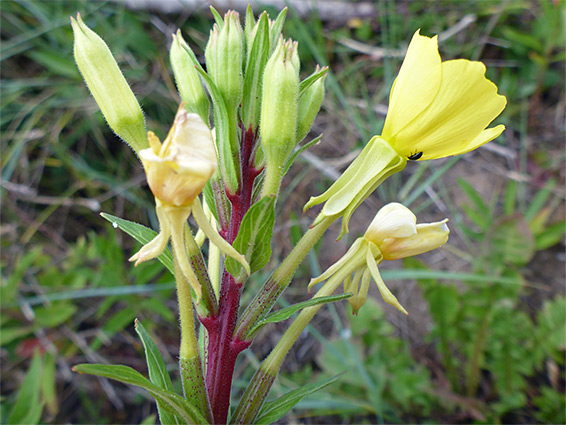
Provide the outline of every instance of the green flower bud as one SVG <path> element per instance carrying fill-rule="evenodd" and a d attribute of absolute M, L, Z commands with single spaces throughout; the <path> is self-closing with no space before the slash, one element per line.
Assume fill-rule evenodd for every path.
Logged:
<path fill-rule="evenodd" d="M 266 163 L 266 177 L 264 189 L 264 195 L 277 193 L 283 169 L 289 156 L 296 144 L 296 136 L 298 109 L 299 83 L 299 62 L 297 50 L 298 43 L 289 40 L 285 43 L 281 38 L 276 49 L 267 63 L 264 71 L 260 131 Z"/>
<path fill-rule="evenodd" d="M 297 142 L 299 142 L 305 138 L 313 124 L 314 120 L 320 109 L 324 96 L 324 81 L 327 75 L 325 74 L 318 79 L 301 93 L 299 99 L 299 103 L 297 131 Z M 320 72 L 320 68 L 317 66 L 315 73 Z"/>
<path fill-rule="evenodd" d="M 71 18 L 71 23 L 74 35 L 74 54 L 77 65 L 90 91 L 101 110 L 103 115 L 114 132 L 131 146 L 136 153 L 149 146 L 146 138 L 144 117 L 141 108 L 105 42 L 94 32 L 85 25 L 79 13 L 76 20 Z"/>
<path fill-rule="evenodd" d="M 216 23 L 211 31 L 209 40 L 205 52 L 205 56 L 208 73 L 225 100 L 228 109 L 232 110 L 237 108 L 241 101 L 243 88 L 243 69 L 244 37 L 242 28 L 239 19 L 239 13 L 230 10 L 225 16 L 224 23 L 220 29 Z"/>
<path fill-rule="evenodd" d="M 170 52 L 170 59 L 176 83 L 182 100 L 185 104 L 185 108 L 190 112 L 198 114 L 205 123 L 209 123 L 209 101 L 198 73 L 195 67 L 196 58 L 192 50 L 182 37 L 180 30 L 177 33 L 172 35 L 173 39 Z"/>

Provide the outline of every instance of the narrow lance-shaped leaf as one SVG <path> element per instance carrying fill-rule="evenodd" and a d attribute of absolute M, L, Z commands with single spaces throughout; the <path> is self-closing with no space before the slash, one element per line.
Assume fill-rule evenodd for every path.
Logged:
<path fill-rule="evenodd" d="M 286 6 L 279 14 L 274 22 L 271 23 L 270 28 L 270 48 L 271 52 L 273 51 L 281 34 L 282 30 L 285 20 L 288 9 Z"/>
<path fill-rule="evenodd" d="M 318 143 L 319 143 L 323 136 L 323 133 L 316 137 L 316 138 L 301 146 L 298 146 L 288 160 L 283 172 L 283 175 L 287 175 L 286 174 L 292 165 L 299 155 Z"/>
<path fill-rule="evenodd" d="M 106 213 L 101 213 L 102 217 L 111 222 L 113 226 L 119 228 L 132 237 L 144 245 L 151 241 L 157 234 L 156 232 L 138 223 L 122 219 Z M 166 266 L 169 271 L 174 275 L 174 269 L 172 255 L 170 249 L 165 249 L 157 258 L 162 264 Z"/>
<path fill-rule="evenodd" d="M 174 391 L 170 377 L 160 351 L 151 337 L 140 322 L 136 318 L 135 323 L 135 329 L 143 344 L 145 353 L 146 361 L 151 382 L 157 386 L 165 390 Z M 158 412 L 161 424 L 180 424 L 183 422 L 176 415 L 169 412 L 161 406 L 161 402 L 157 401 Z"/>
<path fill-rule="evenodd" d="M 43 368 L 41 355 L 36 351 L 32 359 L 31 364 L 19 390 L 17 397 L 7 421 L 8 424 L 35 424 L 39 423 L 44 404 L 44 402 L 40 402 L 40 396 L 42 377 L 42 370 Z"/>
<path fill-rule="evenodd" d="M 286 307 L 268 315 L 264 318 L 259 320 L 249 332 L 246 336 L 247 339 L 252 338 L 264 326 L 269 323 L 277 323 L 288 319 L 295 313 L 302 309 L 325 303 L 330 303 L 346 299 L 352 297 L 353 293 L 346 293 L 344 294 L 313 298 L 309 300 Z"/>
<path fill-rule="evenodd" d="M 119 365 L 87 364 L 81 364 L 73 367 L 73 371 L 102 377 L 115 380 L 123 383 L 136 386 L 146 390 L 169 412 L 177 415 L 190 424 L 207 424 L 206 420 L 191 403 L 175 393 L 161 388 L 153 384 L 141 374 L 130 367 Z"/>
<path fill-rule="evenodd" d="M 300 387 L 285 394 L 276 400 L 265 404 L 259 415 L 259 417 L 255 422 L 256 425 L 267 425 L 275 422 L 282 418 L 298 403 L 307 396 L 316 392 L 338 380 L 343 374 L 342 373 L 317 383 L 310 384 Z"/>

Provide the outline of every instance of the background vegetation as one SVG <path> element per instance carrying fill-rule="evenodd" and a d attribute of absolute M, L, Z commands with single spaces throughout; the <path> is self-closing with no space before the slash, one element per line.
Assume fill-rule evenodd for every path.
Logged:
<path fill-rule="evenodd" d="M 383 303 L 376 292 L 356 318 L 345 305 L 325 307 L 293 351 L 273 391 L 274 395 L 347 369 L 339 382 L 304 400 L 286 421 L 305 423 L 565 423 L 566 302 L 564 296 L 565 132 L 564 1 L 460 1 L 375 1 L 375 16 L 338 21 L 315 15 L 300 19 L 291 12 L 283 33 L 299 41 L 305 74 L 317 63 L 331 66 L 324 106 L 310 136 L 324 132 L 323 141 L 301 158 L 304 166 L 291 171 L 284 183 L 272 263 L 283 257 L 313 217 L 299 213 L 310 195 L 322 192 L 371 135 L 380 133 L 390 87 L 402 59 L 404 49 L 417 27 L 424 35 L 440 34 L 440 49 L 444 59 L 460 57 L 484 61 L 490 77 L 508 98 L 508 106 L 500 119 L 508 128 L 498 140 L 465 157 L 410 164 L 402 174 L 389 180 L 354 216 L 349 237 L 335 243 L 336 227 L 303 265 L 281 304 L 304 299 L 307 280 L 332 263 L 365 228 L 381 204 L 395 200 L 411 207 L 424 222 L 450 216 L 451 240 L 442 250 L 420 258 L 389 264 L 383 275 L 411 315 L 406 318 Z M 168 61 L 170 34 L 180 27 L 198 50 L 204 47 L 213 17 L 206 11 L 172 14 L 128 10 L 120 2 L 50 1 L 1 1 L 1 131 L 2 135 L 1 214 L 1 423 L 155 423 L 155 408 L 143 392 L 111 382 L 72 374 L 70 366 L 84 362 L 128 364 L 146 374 L 141 346 L 132 327 L 137 316 L 168 354 L 173 369 L 179 345 L 173 279 L 156 261 L 133 269 L 126 258 L 139 247 L 98 215 L 101 211 L 153 226 L 157 225 L 143 172 L 134 154 L 111 133 L 84 85 L 73 60 L 69 16 L 80 12 L 89 26 L 102 35 L 111 48 L 146 113 L 147 126 L 164 137 L 179 101 Z M 239 362 L 240 388 L 272 346 L 282 327 L 266 331 Z M 266 276 L 254 276 L 249 286 L 259 285 Z"/>

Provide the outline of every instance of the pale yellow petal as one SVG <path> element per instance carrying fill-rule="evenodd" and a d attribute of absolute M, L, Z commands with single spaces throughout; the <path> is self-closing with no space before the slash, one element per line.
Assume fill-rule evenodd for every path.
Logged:
<path fill-rule="evenodd" d="M 400 203 L 393 202 L 386 205 L 380 209 L 366 231 L 364 237 L 378 245 L 383 240 L 387 238 L 393 237 L 397 238 L 410 236 L 416 234 L 416 224 L 417 218 L 409 209 Z"/>
<path fill-rule="evenodd" d="M 390 141 L 394 138 L 396 134 L 417 117 L 428 107 L 435 97 L 440 87 L 441 79 L 441 60 L 438 50 L 438 41 L 436 36 L 432 38 L 420 35 L 420 30 L 416 31 L 410 43 L 403 63 L 391 91 L 389 107 L 383 130 L 382 137 Z"/>
<path fill-rule="evenodd" d="M 489 128 L 484 130 L 474 139 L 460 152 L 456 154 L 451 153 L 444 155 L 435 157 L 440 158 L 447 156 L 463 154 L 472 151 L 498 137 L 505 129 L 504 125 L 500 124 L 495 127 Z"/>
<path fill-rule="evenodd" d="M 389 260 L 393 260 L 418 255 L 440 247 L 447 242 L 449 235 L 449 230 L 446 223 L 449 219 L 446 219 L 437 223 L 417 224 L 417 234 L 406 238 L 392 238 L 384 240 L 379 247 L 384 259 Z"/>
<path fill-rule="evenodd" d="M 390 141 L 402 155 L 409 156 L 418 152 L 423 152 L 421 159 L 425 160 L 460 154 L 472 150 L 477 137 L 480 142 L 484 142 L 496 132 L 491 132 L 481 137 L 482 132 L 502 111 L 506 105 L 506 98 L 498 94 L 496 85 L 485 78 L 486 67 L 480 62 L 476 62 L 460 59 L 442 63 L 442 81 L 441 86 L 435 99 L 422 114 L 405 127 Z"/>
<path fill-rule="evenodd" d="M 193 215 L 200 229 L 202 229 L 205 234 L 208 238 L 210 242 L 217 246 L 220 251 L 238 261 L 244 268 L 248 276 L 251 274 L 250 267 L 244 255 L 240 253 L 222 237 L 214 226 L 212 226 L 205 214 L 199 199 L 196 197 L 192 205 Z"/>
<path fill-rule="evenodd" d="M 366 244 L 364 238 L 358 238 L 344 255 L 335 263 L 319 276 L 310 280 L 308 287 L 308 291 L 316 284 L 330 278 L 333 275 L 340 270 L 347 268 L 352 272 L 363 264 L 363 255 L 365 255 L 365 248 Z"/>
<path fill-rule="evenodd" d="M 407 312 L 397 299 L 386 286 L 381 277 L 378 269 L 377 264 L 372 254 L 370 249 L 368 249 L 366 259 L 368 268 L 373 278 L 376 283 L 381 294 L 384 300 L 389 304 L 395 307 L 403 313 L 408 314 Z"/>

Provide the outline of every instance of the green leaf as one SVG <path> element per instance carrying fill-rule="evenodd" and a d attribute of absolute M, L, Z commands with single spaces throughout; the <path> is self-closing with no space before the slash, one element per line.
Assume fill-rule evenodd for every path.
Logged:
<path fill-rule="evenodd" d="M 237 251 L 244 255 L 250 266 L 251 273 L 261 269 L 269 260 L 271 253 L 271 249 L 270 245 L 275 219 L 275 197 L 265 197 L 252 206 L 243 218 L 238 235 L 234 241 L 233 246 Z M 235 260 L 230 257 L 226 259 L 226 270 L 236 278 L 245 273 L 242 266 Z"/>
<path fill-rule="evenodd" d="M 45 402 L 46 408 L 50 415 L 54 417 L 58 413 L 59 405 L 57 397 L 56 382 L 56 356 L 48 352 L 44 356 L 44 364 L 42 378 L 41 390 L 42 398 Z"/>
<path fill-rule="evenodd" d="M 100 215 L 107 220 L 135 239 L 144 245 L 150 242 L 158 233 L 138 223 L 122 219 L 107 213 L 101 213 Z M 174 268 L 171 250 L 167 249 L 156 258 L 174 275 Z"/>
<path fill-rule="evenodd" d="M 156 416 L 157 415 L 153 414 L 144 419 L 140 424 L 141 425 L 155 425 L 156 423 Z M 162 422 L 160 423 L 164 424 L 166 423 Z"/>
<path fill-rule="evenodd" d="M 16 260 L 15 264 L 15 268 L 9 277 L 2 276 L 2 283 L 0 286 L 0 304 L 5 305 L 14 299 L 20 284 L 23 280 L 24 274 L 36 264 L 37 260 L 41 260 L 43 246 L 37 246 L 32 248 L 24 255 Z"/>
<path fill-rule="evenodd" d="M 47 307 L 40 307 L 35 309 L 34 327 L 43 329 L 55 327 L 69 319 L 76 312 L 77 308 L 75 305 L 65 302 L 53 303 Z"/>
<path fill-rule="evenodd" d="M 81 364 L 73 367 L 73 371 L 80 373 L 84 373 L 111 379 L 127 384 L 136 386 L 146 390 L 162 405 L 165 410 L 180 417 L 184 420 L 191 424 L 207 424 L 206 420 L 191 403 L 175 393 L 171 391 L 160 388 L 152 383 L 138 372 L 129 367 L 120 365 L 88 364 Z"/>
<path fill-rule="evenodd" d="M 210 6 L 210 10 L 215 20 L 215 21 L 219 28 L 219 30 L 221 30 L 224 24 L 224 22 L 222 17 L 218 11 L 212 6 Z"/>
<path fill-rule="evenodd" d="M 283 172 L 284 177 L 296 159 L 300 154 L 316 144 L 320 141 L 323 135 L 324 134 L 321 134 L 314 139 L 295 149 L 295 150 L 287 162 Z"/>
<path fill-rule="evenodd" d="M 302 309 L 325 303 L 330 303 L 346 299 L 352 297 L 353 293 L 347 293 L 343 294 L 313 298 L 303 302 L 291 305 L 270 314 L 264 318 L 259 320 L 246 336 L 246 339 L 253 337 L 262 327 L 269 323 L 275 323 L 283 321 L 291 317 L 293 314 Z"/>
<path fill-rule="evenodd" d="M 135 329 L 143 344 L 145 353 L 146 361 L 148 368 L 150 380 L 152 383 L 165 390 L 174 391 L 172 383 L 164 361 L 160 352 L 156 344 L 140 322 L 136 318 L 135 323 Z M 177 416 L 168 412 L 162 407 L 159 401 L 157 403 L 159 416 L 161 424 L 178 424 L 182 423 Z"/>
<path fill-rule="evenodd" d="M 23 381 L 17 396 L 16 401 L 10 413 L 7 424 L 38 424 L 41 417 L 44 402 L 40 402 L 40 396 L 42 377 L 42 358 L 37 350 L 33 356 L 31 364 L 27 373 Z"/>
<path fill-rule="evenodd" d="M 270 50 L 272 53 L 276 46 L 284 24 L 288 8 L 286 6 L 279 14 L 270 29 Z"/>
<path fill-rule="evenodd" d="M 297 403 L 307 396 L 314 393 L 338 380 L 344 373 L 341 373 L 320 382 L 306 385 L 298 388 L 287 393 L 274 401 L 265 403 L 265 404 L 260 413 L 258 418 L 255 423 L 257 425 L 265 425 L 273 423 L 285 416 Z"/>
<path fill-rule="evenodd" d="M 2 327 L 1 331 L 0 346 L 6 346 L 11 342 L 32 332 L 34 327 L 28 326 L 12 326 L 10 327 Z"/>
<path fill-rule="evenodd" d="M 547 249 L 557 244 L 562 240 L 563 236 L 566 231 L 566 221 L 561 221 L 548 227 L 541 232 L 537 234 L 535 238 L 535 242 L 536 250 L 542 250 Z"/>
<path fill-rule="evenodd" d="M 328 71 L 328 67 L 325 66 L 316 72 L 313 73 L 302 81 L 301 80 L 300 87 L 300 95 L 318 80 L 326 75 Z"/>

